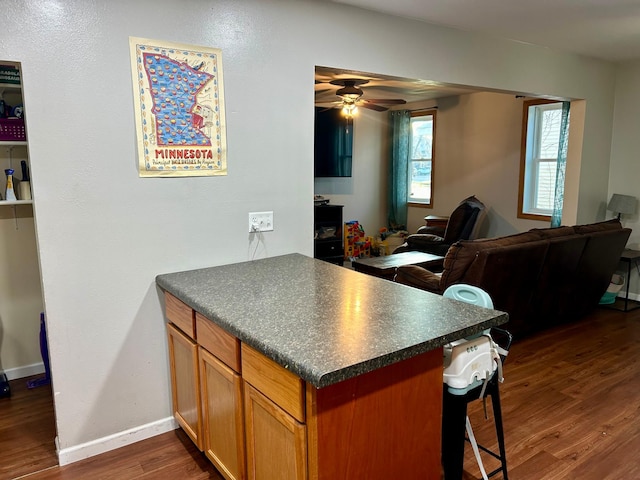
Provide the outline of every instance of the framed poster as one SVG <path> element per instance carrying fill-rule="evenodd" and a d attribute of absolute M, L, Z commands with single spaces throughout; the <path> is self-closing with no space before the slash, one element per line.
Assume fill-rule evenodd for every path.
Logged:
<path fill-rule="evenodd" d="M 226 157 L 226 141 L 221 50 L 217 49 L 140 38 L 130 37 L 130 47 L 138 154 L 139 175 L 143 177 L 156 176 L 210 176 L 227 174 Z"/>

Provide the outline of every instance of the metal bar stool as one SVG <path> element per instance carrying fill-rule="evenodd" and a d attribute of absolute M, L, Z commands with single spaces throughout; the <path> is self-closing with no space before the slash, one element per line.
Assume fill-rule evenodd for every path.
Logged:
<path fill-rule="evenodd" d="M 499 384 L 501 380 L 501 368 L 486 373 L 488 378 L 484 381 L 478 380 L 464 389 L 452 388 L 445 384 L 443 394 L 442 449 L 442 461 L 446 480 L 461 480 L 463 472 L 465 440 L 471 443 L 483 477 L 488 478 L 502 472 L 504 480 L 508 480 L 505 446 L 500 398 L 499 393 Z M 499 450 L 498 454 L 476 443 L 467 414 L 467 407 L 470 402 L 480 399 L 485 403 L 487 395 L 491 397 L 497 438 Z M 443 296 L 489 308 L 493 308 L 493 303 L 487 293 L 477 287 L 459 284 L 451 286 L 444 292 Z M 499 328 L 493 328 L 488 332 L 499 349 L 499 358 L 502 363 L 510 347 L 513 336 L 507 331 Z M 478 449 L 492 456 L 500 461 L 500 466 L 486 475 Z"/>

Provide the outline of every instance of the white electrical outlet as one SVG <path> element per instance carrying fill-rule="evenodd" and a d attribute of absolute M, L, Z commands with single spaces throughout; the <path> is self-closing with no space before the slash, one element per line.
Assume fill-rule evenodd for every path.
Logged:
<path fill-rule="evenodd" d="M 249 232 L 270 231 L 274 231 L 273 216 L 273 212 L 272 211 L 268 212 L 249 212 Z"/>

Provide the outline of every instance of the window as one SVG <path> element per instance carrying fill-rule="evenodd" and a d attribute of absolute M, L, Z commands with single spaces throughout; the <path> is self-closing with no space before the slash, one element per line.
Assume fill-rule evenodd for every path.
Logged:
<path fill-rule="evenodd" d="M 519 193 L 519 208 L 518 217 L 541 220 L 548 220 L 553 213 L 558 152 L 559 147 L 562 113 L 562 103 L 546 100 L 531 100 L 524 103 L 522 143 Z"/>
<path fill-rule="evenodd" d="M 409 168 L 408 177 L 408 202 L 425 206 L 431 206 L 432 202 L 432 179 L 434 156 L 434 149 L 436 114 L 436 110 L 424 110 L 420 111 L 412 112 L 410 124 L 410 147 L 408 167 Z"/>

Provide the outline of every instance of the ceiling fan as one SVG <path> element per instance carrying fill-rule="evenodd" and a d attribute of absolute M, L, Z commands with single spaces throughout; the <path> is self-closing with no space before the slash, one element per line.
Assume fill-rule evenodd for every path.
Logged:
<path fill-rule="evenodd" d="M 381 112 L 388 110 L 389 106 L 404 104 L 407 102 L 402 99 L 367 99 L 363 98 L 364 92 L 359 86 L 369 83 L 369 80 L 363 79 L 352 79 L 335 79 L 328 82 L 333 85 L 342 87 L 334 92 L 341 99 L 330 103 L 335 104 L 335 108 L 342 108 L 343 114 L 349 117 L 356 113 L 358 107 L 361 107 Z"/>

